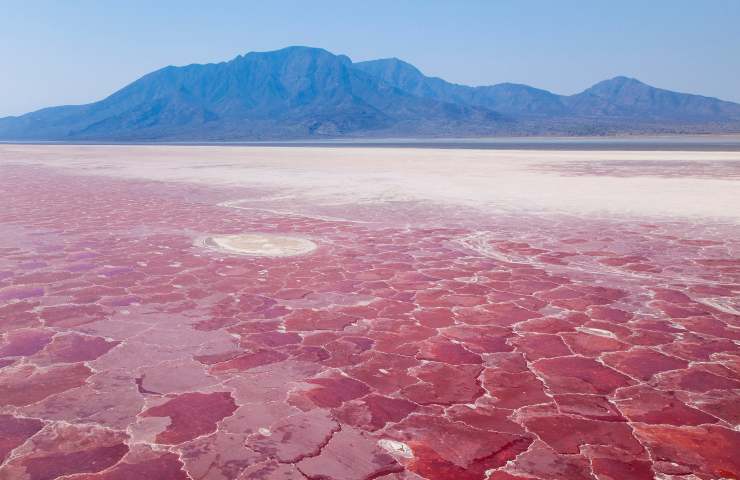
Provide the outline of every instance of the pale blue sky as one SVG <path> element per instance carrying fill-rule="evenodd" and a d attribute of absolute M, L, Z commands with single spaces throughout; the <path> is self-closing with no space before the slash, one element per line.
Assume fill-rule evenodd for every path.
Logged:
<path fill-rule="evenodd" d="M 272 50 L 291 45 L 319 46 L 358 60 L 394 56 L 413 63 L 425 73 L 460 83 L 476 85 L 508 81 L 524 83 L 564 94 L 575 93 L 600 80 L 618 75 L 632 76 L 659 87 L 740 101 L 740 0 L 564 0 L 352 1 L 207 1 L 3 0 L 0 4 L 0 116 L 24 113 L 44 106 L 90 102 L 103 97 L 144 74 L 162 66 L 221 61 L 252 50 Z"/>

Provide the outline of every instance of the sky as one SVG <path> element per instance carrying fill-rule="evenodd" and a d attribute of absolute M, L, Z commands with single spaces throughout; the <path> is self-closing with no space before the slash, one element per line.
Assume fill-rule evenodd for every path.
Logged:
<path fill-rule="evenodd" d="M 467 0 L 448 1 L 422 0 L 196 1 L 3 0 L 0 5 L 0 116 L 16 115 L 53 105 L 86 103 L 98 100 L 151 71 L 165 66 L 225 61 L 245 52 L 273 50 L 292 45 L 314 46 L 350 56 L 355 61 L 396 56 L 413 64 L 426 74 L 469 85 L 484 85 L 505 82 L 524 83 L 561 94 L 574 94 L 599 81 L 619 75 L 633 76 L 653 86 L 740 102 L 740 0 Z"/>

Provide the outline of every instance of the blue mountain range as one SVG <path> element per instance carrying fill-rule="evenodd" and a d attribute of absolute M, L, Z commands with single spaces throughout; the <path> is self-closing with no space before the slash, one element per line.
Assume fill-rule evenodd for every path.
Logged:
<path fill-rule="evenodd" d="M 52 107 L 15 117 L 0 118 L 0 140 L 123 141 L 210 141 L 299 139 L 353 137 L 470 137 L 496 135 L 599 135 L 623 133 L 715 133 L 740 131 L 740 104 L 702 96 L 679 93 L 652 87 L 632 78 L 618 77 L 600 82 L 579 94 L 564 96 L 525 85 L 508 83 L 474 87 L 456 84 L 422 74 L 415 66 L 394 58 L 352 63 L 350 58 L 317 48 L 290 47 L 275 51 L 247 53 L 227 62 L 162 68 L 144 76 L 102 100 L 90 104 Z"/>

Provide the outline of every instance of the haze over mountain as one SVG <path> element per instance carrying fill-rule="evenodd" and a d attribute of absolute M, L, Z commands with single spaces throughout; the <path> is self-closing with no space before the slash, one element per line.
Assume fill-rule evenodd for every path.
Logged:
<path fill-rule="evenodd" d="M 103 100 L 85 105 L 51 107 L 17 117 L 0 118 L 0 140 L 130 141 L 249 140 L 355 137 L 530 135 L 577 135 L 627 133 L 715 133 L 740 131 L 740 104 L 655 88 L 634 79 L 622 77 L 605 80 L 576 95 L 564 96 L 525 85 L 507 83 L 475 87 L 460 85 L 424 75 L 414 66 L 395 58 L 353 63 L 348 57 L 309 47 L 292 47 L 270 52 L 252 52 L 223 63 L 163 68 L 144 76 Z"/>

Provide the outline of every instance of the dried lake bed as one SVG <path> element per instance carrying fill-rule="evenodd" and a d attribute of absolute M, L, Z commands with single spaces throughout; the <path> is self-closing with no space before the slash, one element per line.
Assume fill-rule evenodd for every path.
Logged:
<path fill-rule="evenodd" d="M 565 151 L 387 148 L 34 145 L 0 145 L 0 432 L 0 479 L 431 479 L 737 479 L 740 412 L 740 153 L 716 151 Z"/>

